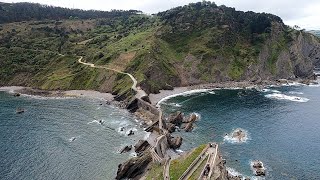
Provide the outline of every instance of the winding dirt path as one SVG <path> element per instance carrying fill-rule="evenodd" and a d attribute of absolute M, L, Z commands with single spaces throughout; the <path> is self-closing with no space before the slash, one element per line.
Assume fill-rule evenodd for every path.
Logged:
<path fill-rule="evenodd" d="M 78 60 L 78 62 L 84 65 L 89 66 L 92 68 L 104 69 L 116 72 L 122 74 L 124 74 L 130 77 L 133 82 L 131 89 L 132 89 L 137 92 L 136 97 L 137 98 L 141 99 L 143 97 L 147 96 L 147 95 L 144 90 L 143 90 L 139 87 L 137 87 L 137 81 L 132 74 L 124 72 L 122 72 L 118 70 L 111 68 L 110 68 L 103 66 L 96 66 L 96 65 L 92 63 L 84 62 L 82 61 L 83 59 L 82 55 Z"/>

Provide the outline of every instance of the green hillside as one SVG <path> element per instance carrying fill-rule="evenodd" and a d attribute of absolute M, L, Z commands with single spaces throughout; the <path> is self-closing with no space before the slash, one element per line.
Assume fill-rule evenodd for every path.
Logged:
<path fill-rule="evenodd" d="M 129 78 L 111 71 L 92 69 L 78 63 L 79 56 L 83 56 L 85 61 L 90 62 L 131 73 L 136 77 L 141 87 L 148 93 L 155 93 L 162 89 L 170 89 L 175 86 L 184 86 L 211 82 L 240 81 L 246 80 L 256 82 L 281 78 L 306 78 L 312 75 L 311 69 L 318 59 L 318 49 L 310 47 L 316 47 L 319 42 L 318 38 L 302 31 L 296 31 L 286 26 L 279 17 L 269 14 L 237 11 L 233 8 L 226 7 L 203 1 L 176 8 L 153 15 L 145 15 L 135 11 L 123 11 L 103 12 L 72 10 L 50 7 L 50 11 L 41 11 L 39 17 L 25 9 L 21 14 L 11 12 L 17 8 L 1 5 L 0 11 L 6 11 L 7 16 L 0 15 L 1 22 L 0 27 L 0 85 L 22 85 L 51 90 L 56 89 L 91 89 L 118 94 L 126 94 L 130 88 L 132 82 Z M 56 17 L 51 12 L 69 12 L 68 15 Z M 40 5 L 28 4 L 22 4 L 31 9 Z M 305 53 L 306 48 L 311 53 Z"/>

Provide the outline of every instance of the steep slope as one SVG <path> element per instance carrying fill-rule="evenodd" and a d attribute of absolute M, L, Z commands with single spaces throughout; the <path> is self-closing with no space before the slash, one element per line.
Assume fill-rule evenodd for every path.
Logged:
<path fill-rule="evenodd" d="M 124 99 L 130 94 L 131 81 L 128 77 L 103 70 L 90 69 L 77 63 L 78 56 L 83 56 L 85 61 L 93 63 L 133 74 L 142 88 L 148 93 L 155 93 L 162 89 L 170 89 L 176 86 L 183 86 L 214 82 L 237 81 L 251 81 L 257 83 L 266 80 L 305 78 L 311 77 L 314 66 L 319 64 L 320 46 L 318 37 L 305 32 L 292 29 L 284 24 L 280 18 L 271 14 L 237 11 L 233 8 L 218 6 L 213 3 L 205 1 L 175 8 L 152 16 L 139 14 L 135 11 L 125 12 L 114 14 L 98 12 L 95 17 L 94 12 L 63 10 L 50 7 L 55 11 L 66 11 L 70 13 L 78 13 L 82 20 L 75 18 L 60 20 L 52 20 L 54 16 L 43 16 L 49 20 L 16 22 L 0 24 L 0 85 L 19 85 L 30 86 L 45 89 L 93 89 L 117 94 Z M 86 19 L 89 12 L 93 19 Z M 20 16 L 17 21 L 24 19 Z M 102 14 L 107 14 L 105 18 Z"/>

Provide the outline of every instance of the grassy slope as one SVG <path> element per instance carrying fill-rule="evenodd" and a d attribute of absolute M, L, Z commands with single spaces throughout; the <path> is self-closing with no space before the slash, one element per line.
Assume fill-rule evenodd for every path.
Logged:
<path fill-rule="evenodd" d="M 186 171 L 189 166 L 196 158 L 202 151 L 206 146 L 207 145 L 201 145 L 185 156 L 184 156 L 172 161 L 170 165 L 170 175 L 171 179 L 175 180 L 179 179 L 180 176 Z"/>

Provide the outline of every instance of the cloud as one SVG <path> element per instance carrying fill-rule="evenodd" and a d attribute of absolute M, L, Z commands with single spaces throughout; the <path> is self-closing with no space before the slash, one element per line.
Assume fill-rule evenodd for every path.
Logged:
<path fill-rule="evenodd" d="M 300 26 L 308 29 L 315 28 L 320 29 L 320 25 L 315 24 L 320 17 L 320 4 L 319 0 L 307 0 L 303 1 L 299 0 L 215 0 L 215 4 L 221 5 L 223 4 L 230 7 L 234 7 L 238 10 L 246 11 L 263 12 L 271 13 L 280 16 L 284 21 L 286 23 L 290 25 L 295 25 L 296 24 Z M 121 9 L 127 10 L 132 9 L 142 10 L 143 12 L 150 13 L 155 13 L 169 9 L 178 6 L 184 5 L 193 2 L 197 2 L 202 0 L 115 0 L 92 0 L 88 1 L 82 0 L 4 0 L 4 2 L 19 2 L 23 1 L 40 3 L 71 8 L 90 9 L 102 10 Z"/>

